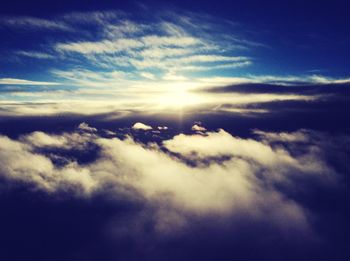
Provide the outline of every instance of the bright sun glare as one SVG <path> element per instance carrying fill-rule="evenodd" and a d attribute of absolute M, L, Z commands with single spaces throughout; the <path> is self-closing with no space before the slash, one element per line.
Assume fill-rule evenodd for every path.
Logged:
<path fill-rule="evenodd" d="M 156 99 L 156 104 L 163 108 L 177 108 L 182 109 L 182 108 L 194 106 L 204 102 L 204 98 L 200 95 L 196 93 L 192 92 L 185 88 L 178 88 L 158 95 Z"/>

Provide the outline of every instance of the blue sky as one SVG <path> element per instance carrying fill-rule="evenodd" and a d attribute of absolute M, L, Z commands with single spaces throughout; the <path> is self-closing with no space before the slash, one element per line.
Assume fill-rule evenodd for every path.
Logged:
<path fill-rule="evenodd" d="M 126 94 L 184 91 L 212 86 L 221 86 L 251 82 L 292 84 L 297 83 L 341 83 L 349 81 L 349 51 L 350 37 L 347 31 L 346 3 L 341 1 L 322 3 L 303 2 L 283 3 L 269 1 L 262 3 L 255 2 L 231 1 L 203 1 L 199 4 L 186 1 L 176 1 L 172 2 L 154 1 L 121 3 L 117 1 L 101 3 L 94 1 L 85 4 L 81 1 L 69 2 L 65 1 L 53 4 L 40 1 L 34 4 L 13 1 L 9 4 L 5 4 L 1 11 L 0 30 L 3 39 L 0 44 L 0 85 L 3 101 L 41 101 L 85 99 L 104 99 L 111 98 L 119 100 Z"/>

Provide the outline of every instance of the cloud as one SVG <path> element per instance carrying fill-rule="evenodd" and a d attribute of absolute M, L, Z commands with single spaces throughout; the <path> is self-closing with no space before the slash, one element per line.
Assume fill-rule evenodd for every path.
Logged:
<path fill-rule="evenodd" d="M 337 84 L 350 83 L 350 78 L 339 78 L 329 77 L 321 75 L 312 75 L 310 76 L 309 77 L 310 81 L 315 83 L 324 84 Z"/>
<path fill-rule="evenodd" d="M 141 51 L 141 56 L 147 58 L 158 58 L 158 59 L 166 57 L 173 57 L 185 55 L 191 53 L 192 51 L 188 49 L 181 47 L 168 47 L 150 46 L 150 47 Z"/>
<path fill-rule="evenodd" d="M 5 17 L 0 20 L 1 23 L 8 26 L 26 29 L 35 29 L 50 30 L 71 31 L 74 29 L 64 22 L 60 21 L 50 20 L 40 18 L 32 17 L 20 16 L 22 17 Z"/>
<path fill-rule="evenodd" d="M 41 59 L 54 59 L 55 57 L 53 55 L 41 52 L 29 51 L 17 51 L 16 54 L 27 57 Z"/>
<path fill-rule="evenodd" d="M 91 177 L 87 169 L 80 168 L 77 164 L 72 163 L 62 168 L 56 168 L 50 159 L 43 155 L 34 152 L 31 147 L 25 143 L 15 141 L 1 135 L 0 140 L 0 175 L 10 181 L 19 181 L 31 185 L 34 189 L 38 189 L 46 191 L 49 193 L 59 190 L 68 191 L 74 191 L 75 194 L 85 195 L 90 193 L 95 186 L 95 182 Z M 33 134 L 32 138 L 39 138 L 41 141 L 35 140 L 37 145 L 43 142 L 43 138 L 45 139 L 44 143 L 58 146 L 63 145 L 58 141 L 54 141 L 54 137 L 49 138 L 46 136 Z"/>
<path fill-rule="evenodd" d="M 135 80 L 135 75 L 140 83 L 145 78 L 152 79 L 145 76 L 145 72 L 155 74 L 168 81 L 176 81 L 187 78 L 184 74 L 189 72 L 198 71 L 226 69 L 232 69 L 244 66 L 248 66 L 252 63 L 251 58 L 234 54 L 227 51 L 227 45 L 222 42 L 219 36 L 216 41 L 208 37 L 213 34 L 195 34 L 200 29 L 196 30 L 186 24 L 182 24 L 183 19 L 176 19 L 174 15 L 167 18 L 163 17 L 159 19 L 141 23 L 128 18 L 126 14 L 115 14 L 102 12 L 92 13 L 92 19 L 89 23 L 93 24 L 100 30 L 89 32 L 97 35 L 95 41 L 81 39 L 73 41 L 55 43 L 54 50 L 67 59 L 82 60 L 86 68 L 86 61 L 95 67 L 103 68 L 106 75 L 111 69 L 117 67 L 122 71 L 130 73 L 128 79 Z M 73 21 L 86 23 L 88 14 L 78 13 L 69 15 L 68 21 Z M 167 76 L 171 73 L 179 75 L 176 79 Z M 203 28 L 208 27 L 205 20 L 202 20 Z M 217 36 L 226 33 L 222 31 L 216 31 Z"/>
<path fill-rule="evenodd" d="M 83 123 L 74 132 L 58 134 L 48 134 L 40 131 L 21 136 L 19 140 L 13 140 L 4 136 L 0 136 L 0 176 L 10 182 L 21 182 L 37 190 L 45 191 L 50 194 L 62 191 L 69 191 L 72 196 L 84 197 L 104 193 L 114 198 L 147 203 L 156 212 L 159 234 L 172 229 L 181 229 L 186 225 L 188 216 L 206 217 L 211 216 L 238 218 L 243 216 L 257 222 L 263 220 L 282 230 L 310 231 L 310 225 L 303 205 L 299 204 L 284 191 L 277 188 L 282 185 L 293 189 L 302 179 L 331 180 L 336 178 L 335 173 L 315 148 L 324 149 L 316 140 L 311 137 L 312 133 L 304 132 L 305 137 L 311 144 L 307 146 L 302 155 L 294 155 L 289 146 L 275 147 L 272 142 L 276 140 L 274 136 L 266 134 L 263 141 L 235 137 L 222 130 L 215 132 L 207 132 L 203 135 L 189 135 L 179 134 L 158 144 L 152 143 L 145 144 L 137 142 L 130 135 L 124 139 L 114 138 L 103 138 L 98 135 L 95 129 Z M 89 151 L 98 148 L 98 153 L 86 163 L 79 163 L 79 154 L 69 153 L 74 150 Z M 298 133 L 279 134 L 285 144 L 298 140 Z M 170 212 L 177 213 L 177 218 L 171 218 Z M 139 123 L 139 127 L 149 129 L 149 126 Z M 58 159 L 62 163 L 57 165 Z M 196 164 L 189 164 L 189 160 Z M 169 215 L 163 214 L 168 211 Z"/>
<path fill-rule="evenodd" d="M 79 12 L 72 12 L 62 15 L 63 21 L 64 19 L 67 23 L 90 24 L 103 24 L 101 25 L 117 20 L 117 21 L 125 17 L 125 13 L 121 11 L 115 10 L 111 11 L 101 11 Z"/>
<path fill-rule="evenodd" d="M 43 132 L 37 131 L 27 135 L 20 137 L 20 141 L 24 142 L 24 143 L 29 145 L 34 148 L 56 148 L 68 150 L 72 149 L 79 150 L 88 150 L 88 143 L 96 137 L 93 133 L 97 131 L 95 128 L 89 126 L 82 122 L 76 129 L 81 132 L 64 133 L 57 135 L 51 134 L 47 134 Z"/>
<path fill-rule="evenodd" d="M 116 117 L 118 116 L 123 117 L 133 112 L 137 112 L 144 114 L 159 112 L 166 114 L 171 113 L 180 113 L 179 108 L 186 112 L 198 113 L 204 110 L 208 113 L 238 113 L 242 114 L 259 111 L 259 106 L 274 102 L 295 102 L 300 101 L 312 103 L 322 99 L 324 95 L 282 94 L 284 93 L 269 94 L 259 93 L 255 94 L 237 93 L 207 93 L 186 91 L 187 89 L 196 88 L 200 86 L 189 82 L 182 82 L 183 78 L 178 78 L 177 84 L 161 83 L 156 84 L 152 81 L 142 84 L 143 92 L 140 92 L 140 86 L 135 83 L 127 89 L 123 88 L 123 78 L 117 75 L 110 75 L 108 81 L 90 81 L 86 78 L 85 81 L 76 80 L 78 85 L 83 84 L 90 87 L 89 89 L 78 89 L 74 91 L 65 91 L 63 90 L 43 92 L 21 92 L 17 94 L 12 92 L 9 96 L 4 96 L 0 104 L 3 109 L 0 114 L 6 116 L 52 115 L 59 114 L 98 115 L 104 114 Z M 98 74 L 93 74 L 87 73 L 85 77 L 99 77 Z M 263 107 L 260 113 L 272 111 L 268 108 Z M 75 74 L 67 74 L 65 77 L 74 79 Z M 15 101 L 13 100 L 21 96 L 21 101 Z M 180 83 L 183 89 L 176 89 Z M 171 77 L 176 77 L 176 75 L 171 75 Z M 119 85 L 115 82 L 119 80 Z M 163 87 L 163 91 L 158 90 Z"/>
<path fill-rule="evenodd" d="M 80 123 L 78 127 L 78 129 L 83 130 L 81 131 L 93 132 L 91 133 L 96 132 L 97 132 L 97 129 L 89 126 L 87 123 L 83 122 L 84 123 Z"/>
<path fill-rule="evenodd" d="M 141 72 L 140 75 L 145 78 L 152 80 L 156 79 L 155 78 L 155 75 L 151 73 L 147 72 Z"/>
<path fill-rule="evenodd" d="M 80 32 L 71 37 L 69 30 L 65 32 L 65 36 L 56 42 L 52 40 L 50 46 L 44 45 L 41 50 L 15 50 L 18 59 L 31 58 L 42 60 L 58 56 L 65 65 L 51 69 L 45 79 L 53 78 L 62 84 L 51 81 L 34 81 L 11 78 L 0 79 L 0 85 L 61 85 L 60 91 L 53 89 L 23 88 L 20 92 L 16 89 L 7 88 L 4 100 L 8 103 L 45 101 L 45 103 L 57 103 L 50 111 L 62 106 L 58 104 L 83 99 L 93 101 L 97 95 L 101 98 L 117 100 L 136 98 L 132 103 L 138 103 L 139 98 L 156 103 L 158 107 L 184 103 L 197 105 L 202 102 L 216 108 L 216 112 L 222 111 L 235 113 L 243 111 L 242 107 L 228 108 L 227 104 L 233 104 L 229 100 L 218 96 L 193 99 L 194 95 L 182 95 L 180 99 L 169 98 L 178 90 L 184 94 L 190 90 L 199 90 L 211 87 L 220 87 L 245 83 L 267 83 L 280 86 L 310 84 L 337 84 L 350 82 L 347 78 L 335 78 L 318 75 L 260 75 L 244 74 L 239 71 L 242 67 L 249 66 L 256 62 L 249 52 L 252 48 L 262 48 L 257 44 L 252 44 L 246 37 L 234 34 L 237 25 L 208 16 L 182 13 L 154 14 L 154 19 L 138 20 L 123 12 L 106 11 L 102 12 L 72 13 L 61 15 L 50 21 L 43 19 L 35 20 L 25 17 L 18 17 L 19 24 L 29 20 L 28 24 L 51 28 L 67 25 Z M 235 104 L 245 104 L 248 100 L 258 102 L 283 99 L 297 100 L 314 100 L 321 97 L 314 95 L 307 98 L 300 95 L 267 95 L 233 97 Z M 269 110 L 251 108 L 245 112 L 266 112 Z M 27 111 L 33 110 L 34 106 L 28 106 Z M 150 93 L 147 100 L 145 93 Z M 75 113 L 78 108 L 72 108 Z M 244 48 L 237 48 L 236 44 Z M 45 115 L 47 110 L 42 110 Z M 185 100 L 185 96 L 191 97 Z M 201 102 L 191 102 L 196 100 Z"/>
<path fill-rule="evenodd" d="M 222 165 L 213 163 L 207 167 L 192 168 L 156 150 L 149 148 L 144 148 L 131 140 L 123 141 L 115 139 L 112 140 L 98 140 L 102 147 L 103 156 L 97 164 L 93 166 L 93 172 L 105 176 L 114 169 L 118 168 L 118 183 L 124 187 L 130 187 L 141 193 L 142 197 L 157 205 L 170 204 L 182 211 L 204 215 L 240 215 L 241 211 L 248 211 L 253 216 L 262 214 L 269 204 L 278 205 L 278 209 L 270 209 L 272 213 L 271 218 L 275 218 L 283 212 L 284 216 L 292 222 L 299 224 L 303 227 L 307 225 L 302 209 L 294 203 L 285 199 L 276 191 L 264 188 L 259 185 L 259 181 L 254 178 L 254 170 L 243 160 L 229 161 Z M 260 202 L 260 196 L 265 199 Z M 106 160 L 111 157 L 114 161 Z"/>
<path fill-rule="evenodd" d="M 133 39 L 117 39 L 119 40 L 112 41 L 106 40 L 98 42 L 83 42 L 65 43 L 61 43 L 56 45 L 56 49 L 59 51 L 75 52 L 83 54 L 87 54 L 94 53 L 92 54 L 107 53 L 112 53 L 119 52 L 143 46 L 143 43 L 137 40 Z"/>
<path fill-rule="evenodd" d="M 35 81 L 27 80 L 23 79 L 5 78 L 1 78 L 0 81 L 0 85 L 59 85 L 60 83 L 51 82 Z"/>
<path fill-rule="evenodd" d="M 281 132 L 279 133 L 270 132 L 266 132 L 258 130 L 254 130 L 253 133 L 260 136 L 260 137 L 269 141 L 270 142 L 308 142 L 310 134 L 307 130 L 302 129 L 292 133 Z"/>
<path fill-rule="evenodd" d="M 215 86 L 215 83 L 219 87 L 226 87 L 229 85 L 250 84 L 262 84 L 264 83 L 279 86 L 303 86 L 308 84 L 313 85 L 320 84 L 318 85 L 329 84 L 342 84 L 350 82 L 350 78 L 334 78 L 325 76 L 317 75 L 300 75 L 302 76 L 292 75 L 283 76 L 279 75 L 253 75 L 249 75 L 240 77 L 212 77 L 208 78 L 204 77 L 200 79 L 201 81 L 210 82 Z"/>
<path fill-rule="evenodd" d="M 197 124 L 194 125 L 190 128 L 194 131 L 201 132 L 205 132 L 207 129 L 206 128 L 201 126 Z"/>
<path fill-rule="evenodd" d="M 132 129 L 137 130 L 152 130 L 153 128 L 151 126 L 138 122 L 136 123 L 132 126 Z"/>
<path fill-rule="evenodd" d="M 217 132 L 206 132 L 205 135 L 189 135 L 179 134 L 170 140 L 164 141 L 164 146 L 171 151 L 182 155 L 187 158 L 200 159 L 204 159 L 212 157 L 223 157 L 227 156 L 232 157 L 237 157 L 245 159 L 249 161 L 251 160 L 265 167 L 272 167 L 287 166 L 299 169 L 301 168 L 305 170 L 309 167 L 302 166 L 298 159 L 293 158 L 286 150 L 280 148 L 275 150 L 268 145 L 259 142 L 251 139 L 243 139 L 233 136 L 221 129 Z M 310 169 L 317 170 L 321 169 L 324 166 L 317 166 L 317 162 L 313 163 L 309 161 Z"/>

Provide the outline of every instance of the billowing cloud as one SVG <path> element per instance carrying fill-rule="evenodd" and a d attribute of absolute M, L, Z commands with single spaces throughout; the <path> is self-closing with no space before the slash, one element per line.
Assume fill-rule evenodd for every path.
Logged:
<path fill-rule="evenodd" d="M 96 184 L 89 173 L 87 169 L 80 168 L 76 163 L 71 163 L 62 168 L 57 168 L 48 157 L 35 153 L 30 145 L 26 143 L 12 140 L 6 137 L 1 136 L 0 139 L 0 159 L 1 166 L 0 171 L 0 175 L 6 178 L 10 181 L 20 181 L 33 186 L 36 189 L 47 191 L 49 193 L 62 189 L 63 190 L 73 191 L 77 194 L 82 194 L 91 193 Z M 27 138 L 37 145 L 44 145 L 57 146 L 61 147 L 64 143 L 63 139 L 59 139 L 45 135 L 44 134 L 37 133 Z"/>
<path fill-rule="evenodd" d="M 246 216 L 254 220 L 266 220 L 283 230 L 291 228 L 302 231 L 310 231 L 310 226 L 304 208 L 277 187 L 281 185 L 296 186 L 292 178 L 335 179 L 334 172 L 314 149 L 317 144 L 313 144 L 301 155 L 296 156 L 285 147 L 275 147 L 269 143 L 269 138 L 274 141 L 274 136 L 265 133 L 264 141 L 234 137 L 223 130 L 215 132 L 207 132 L 203 135 L 189 135 L 179 134 L 158 145 L 154 143 L 143 144 L 135 141 L 130 136 L 125 139 L 114 138 L 109 139 L 98 136 L 94 128 L 82 123 L 75 132 L 59 134 L 49 134 L 42 132 L 36 132 L 22 136 L 19 140 L 13 140 L 4 136 L 0 137 L 0 175 L 9 182 L 18 181 L 49 193 L 69 191 L 78 196 L 94 195 L 101 192 L 133 201 L 145 201 L 159 211 L 159 233 L 173 226 L 183 227 L 186 223 L 186 215 L 205 216 L 215 215 L 222 216 Z M 74 150 L 86 151 L 93 145 L 100 149 L 96 157 L 83 164 L 74 157 L 65 158 L 68 152 Z M 288 143 L 298 139 L 298 133 L 280 134 L 282 142 Z M 178 218 L 173 220 L 168 216 L 162 214 L 165 208 L 177 212 Z M 61 156 L 66 160 L 60 159 L 62 164 L 57 165 L 57 161 Z M 62 155 L 58 152 L 62 149 L 67 153 Z M 295 135 L 295 139 L 290 138 Z"/>
<path fill-rule="evenodd" d="M 151 126 L 144 124 L 140 122 L 135 123 L 132 127 L 132 129 L 137 130 L 152 130 L 153 128 Z"/>
<path fill-rule="evenodd" d="M 194 131 L 202 132 L 206 131 L 206 128 L 202 126 L 199 125 L 199 124 L 195 124 L 190 128 Z"/>
<path fill-rule="evenodd" d="M 91 127 L 86 123 L 84 122 L 79 124 L 78 129 L 89 132 L 95 132 L 98 130 L 95 128 Z"/>

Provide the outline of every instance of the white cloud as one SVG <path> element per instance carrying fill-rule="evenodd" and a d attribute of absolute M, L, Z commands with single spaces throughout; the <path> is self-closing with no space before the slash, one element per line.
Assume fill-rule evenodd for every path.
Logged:
<path fill-rule="evenodd" d="M 83 54 L 87 54 L 94 53 L 92 54 L 105 53 L 113 53 L 128 50 L 135 48 L 142 47 L 143 43 L 136 39 L 118 39 L 114 41 L 105 40 L 97 42 L 82 42 L 64 43 L 60 43 L 55 46 L 58 51 L 75 52 Z"/>
<path fill-rule="evenodd" d="M 47 134 L 43 132 L 37 131 L 27 135 L 19 137 L 21 141 L 34 148 L 48 148 L 46 147 L 57 148 L 70 149 L 83 150 L 87 149 L 88 142 L 92 140 L 96 137 L 93 133 L 97 130 L 86 125 L 83 129 L 81 126 L 83 123 L 78 126 L 77 130 L 84 131 L 79 133 L 77 132 L 67 133 L 63 133 L 59 135 Z"/>
<path fill-rule="evenodd" d="M 152 80 L 156 79 L 155 78 L 155 75 L 151 73 L 147 72 L 141 72 L 140 75 L 145 78 Z"/>
<path fill-rule="evenodd" d="M 333 173 L 319 154 L 310 150 L 306 150 L 306 155 L 295 157 L 286 149 L 272 147 L 267 140 L 261 141 L 240 138 L 232 136 L 223 130 L 216 132 L 206 132 L 206 135 L 188 135 L 180 134 L 171 139 L 164 141 L 164 146 L 171 151 L 181 154 L 184 159 L 198 160 L 203 159 L 209 160 L 206 164 L 188 165 L 178 157 L 171 155 L 155 144 L 140 144 L 129 138 L 122 140 L 117 138 L 105 139 L 87 132 L 76 132 L 51 135 L 43 132 L 35 132 L 24 136 L 18 141 L 0 136 L 0 176 L 10 181 L 22 182 L 49 193 L 57 191 L 71 191 L 74 196 L 93 196 L 95 192 L 102 192 L 133 201 L 138 200 L 145 201 L 160 213 L 171 211 L 177 212 L 179 216 L 174 220 L 165 215 L 160 215 L 156 221 L 161 228 L 178 225 L 179 220 L 186 219 L 186 214 L 194 214 L 198 216 L 224 216 L 228 217 L 243 216 L 258 220 L 265 220 L 281 229 L 303 231 L 308 231 L 309 225 L 303 207 L 275 188 L 275 184 L 288 184 L 288 186 L 299 186 L 287 177 L 297 175 L 301 178 L 321 179 Z M 97 158 L 86 164 L 80 165 L 72 158 L 63 166 L 57 167 L 51 162 L 55 157 L 54 152 L 46 155 L 36 149 L 51 147 L 67 149 L 88 149 L 87 144 L 94 144 L 101 148 Z M 223 160 L 210 160 L 210 158 L 219 158 L 224 155 L 231 155 Z M 284 142 L 288 142 L 293 139 L 288 138 Z M 311 143 L 310 147 L 319 146 Z M 302 160 L 307 159 L 307 164 Z"/>
<path fill-rule="evenodd" d="M 19 51 L 15 53 L 22 56 L 23 56 L 39 59 L 54 59 L 55 57 L 53 55 L 45 53 L 32 51 Z"/>
<path fill-rule="evenodd" d="M 192 56 L 183 57 L 176 60 L 180 62 L 181 63 L 187 63 L 206 62 L 219 62 L 238 61 L 244 61 L 248 59 L 246 57 L 236 56 L 232 56 L 212 55 L 194 55 Z"/>
<path fill-rule="evenodd" d="M 204 132 L 206 131 L 206 128 L 197 124 L 193 125 L 191 128 L 193 131 Z"/>
<path fill-rule="evenodd" d="M 116 67 L 125 67 L 120 70 L 132 72 L 133 76 L 140 76 L 139 82 L 142 82 L 142 78 L 150 78 L 145 76 L 145 71 L 155 70 L 159 76 L 165 80 L 170 81 L 177 81 L 186 79 L 187 77 L 178 72 L 183 71 L 199 71 L 225 69 L 233 69 L 239 67 L 251 65 L 251 59 L 243 56 L 237 56 L 230 54 L 224 52 L 225 48 L 219 37 L 216 42 L 209 39 L 207 34 L 197 34 L 181 23 L 178 24 L 174 21 L 168 21 L 161 19 L 157 22 L 153 22 L 146 24 L 139 23 L 132 21 L 125 17 L 117 19 L 118 16 L 98 12 L 91 15 L 92 19 L 100 28 L 103 33 L 98 35 L 99 40 L 94 42 L 82 40 L 55 44 L 55 50 L 62 53 L 68 58 L 76 59 L 75 53 L 78 53 L 85 57 L 84 63 L 88 60 L 92 65 L 107 69 L 113 69 Z M 79 13 L 76 17 L 69 15 L 69 19 L 87 20 L 87 15 Z M 219 30 L 216 34 L 222 34 Z"/>
<path fill-rule="evenodd" d="M 189 135 L 179 134 L 172 139 L 164 142 L 165 147 L 171 151 L 182 154 L 186 157 L 191 157 L 203 159 L 210 157 L 232 156 L 241 157 L 253 160 L 264 166 L 274 166 L 283 163 L 294 165 L 298 163 L 284 150 L 275 151 L 270 147 L 254 140 L 242 139 L 233 136 L 221 129 L 217 132 L 206 132 L 206 136 L 200 135 Z M 197 130 L 199 126 L 195 125 Z"/>
<path fill-rule="evenodd" d="M 146 46 L 153 46 L 151 47 L 158 46 L 178 46 L 176 47 L 191 46 L 198 45 L 202 43 L 200 39 L 188 36 L 168 36 L 148 35 L 150 36 L 145 36 L 141 38 L 143 42 L 144 42 Z"/>
<path fill-rule="evenodd" d="M 6 78 L 0 78 L 0 84 L 7 85 L 58 85 L 61 83 L 50 82 L 38 81 L 34 81 L 22 79 Z"/>
<path fill-rule="evenodd" d="M 173 71 L 171 71 L 167 72 L 163 77 L 163 80 L 170 81 L 185 81 L 188 79 L 184 76 L 180 75 Z"/>
<path fill-rule="evenodd" d="M 63 147 L 67 147 L 69 144 L 69 142 L 65 135 L 56 136 L 54 135 L 49 135 L 43 132 L 41 132 L 37 131 L 23 137 L 22 140 L 31 145 L 37 147 Z"/>
<path fill-rule="evenodd" d="M 232 85 L 246 83 L 268 83 L 282 85 L 309 84 L 335 84 L 346 83 L 350 82 L 350 78 L 332 78 L 324 76 L 308 75 L 301 76 L 293 75 L 280 76 L 274 75 L 253 75 L 249 74 L 241 77 L 209 77 L 204 77 L 198 80 L 202 81 L 217 84 L 218 87 L 228 85 Z M 221 64 L 223 65 L 218 65 L 219 67 L 224 66 L 230 66 L 230 64 Z M 196 67 L 189 67 L 188 70 L 196 70 Z M 204 68 L 199 67 L 200 70 Z M 251 61 L 246 61 L 249 63 Z M 236 64 L 234 62 L 233 66 Z"/>
<path fill-rule="evenodd" d="M 307 75 L 301 76 L 247 75 L 239 77 L 233 77 L 235 68 L 250 66 L 254 59 L 241 52 L 236 52 L 228 47 L 227 39 L 236 43 L 245 44 L 250 48 L 255 45 L 250 44 L 247 40 L 234 35 L 230 35 L 218 25 L 209 17 L 187 17 L 183 15 L 175 14 L 146 23 L 142 23 L 132 20 L 126 13 L 110 12 L 92 12 L 90 13 L 73 13 L 58 17 L 51 23 L 58 24 L 71 25 L 83 31 L 78 40 L 55 43 L 48 53 L 40 51 L 16 51 L 17 55 L 41 59 L 48 59 L 58 55 L 61 61 L 67 61 L 67 69 L 63 70 L 53 69 L 49 72 L 62 83 L 62 92 L 47 90 L 35 93 L 29 88 L 20 92 L 11 91 L 7 92 L 6 100 L 10 102 L 24 101 L 28 102 L 43 101 L 59 103 L 84 99 L 92 101 L 96 95 L 109 99 L 123 99 L 129 92 L 133 94 L 138 93 L 144 98 L 143 102 L 149 100 L 163 109 L 167 101 L 173 100 L 169 104 L 178 106 L 182 101 L 175 102 L 174 98 L 162 96 L 145 98 L 147 92 L 154 96 L 156 92 L 161 93 L 168 92 L 170 96 L 176 89 L 185 90 L 244 83 L 276 83 L 284 85 L 290 85 L 296 82 L 317 83 L 340 83 L 349 82 L 347 78 L 341 79 L 331 78 L 318 75 Z M 258 96 L 234 97 L 235 104 L 244 104 L 257 98 L 256 102 L 262 102 L 281 99 L 304 100 L 319 98 L 314 96 L 304 97 L 300 95 L 281 96 L 267 94 Z M 0 84 L 19 85 L 58 85 L 59 83 L 44 81 L 36 81 L 8 78 L 2 78 Z M 207 102 L 219 109 L 234 112 L 243 108 L 237 108 L 228 109 L 220 106 L 226 103 L 234 103 L 221 97 L 214 102 L 218 95 L 214 98 L 208 97 L 199 100 Z M 42 23 L 49 27 L 56 27 L 50 23 L 35 19 L 28 23 Z M 87 23 L 94 26 L 90 32 L 85 31 Z M 191 99 L 184 99 L 188 105 L 199 104 L 190 102 Z M 31 111 L 35 106 L 29 106 L 26 110 Z M 91 41 L 91 35 L 95 36 L 96 41 Z M 52 108 L 63 107 L 56 104 Z M 223 77 L 223 69 L 225 74 L 230 76 Z M 208 70 L 208 76 L 203 75 Z"/>
<path fill-rule="evenodd" d="M 136 123 L 132 126 L 132 129 L 137 130 L 152 130 L 153 128 L 151 126 L 138 122 Z"/>
<path fill-rule="evenodd" d="M 310 133 L 305 130 L 301 129 L 303 130 L 299 130 L 296 132 L 289 133 L 285 132 L 276 133 L 272 132 L 266 132 L 258 130 L 254 130 L 254 132 L 253 133 L 259 136 L 264 139 L 266 139 L 271 142 L 277 141 L 278 142 L 308 142 Z"/>
<path fill-rule="evenodd" d="M 314 174 L 318 172 L 332 172 L 322 162 L 316 159 L 315 155 L 307 156 L 294 157 L 286 150 L 282 147 L 273 147 L 268 144 L 251 139 L 243 139 L 235 137 L 221 129 L 216 132 L 206 132 L 205 135 L 189 135 L 179 134 L 170 140 L 164 141 L 164 146 L 171 151 L 177 153 L 194 160 L 203 160 L 209 157 L 238 157 L 262 166 L 270 168 L 277 168 L 280 173 L 277 176 L 271 173 L 270 179 L 283 179 L 288 177 L 284 171 L 296 170 L 300 170 Z M 300 139 L 300 133 L 294 133 L 288 134 L 282 133 L 279 135 L 284 138 L 286 142 L 294 141 Z"/>
<path fill-rule="evenodd" d="M 213 83 L 199 83 L 188 81 L 184 81 L 179 77 L 175 84 L 161 81 L 157 84 L 152 81 L 146 81 L 140 86 L 134 82 L 130 83 L 123 80 L 123 78 L 110 79 L 109 81 L 85 80 L 77 80 L 77 86 L 83 85 L 89 87 L 89 89 L 79 89 L 75 91 L 62 91 L 42 93 L 42 92 L 23 92 L 17 93 L 22 100 L 21 102 L 9 99 L 1 99 L 0 104 L 3 109 L 0 113 L 0 115 L 12 116 L 17 115 L 44 115 L 67 114 L 74 113 L 84 115 L 109 114 L 114 117 L 123 117 L 132 112 L 149 113 L 179 113 L 179 107 L 184 111 L 198 112 L 204 109 L 209 113 L 226 112 L 241 113 L 258 112 L 265 113 L 271 110 L 257 110 L 245 109 L 245 105 L 268 102 L 279 101 L 314 101 L 325 96 L 278 94 L 255 94 L 225 93 L 210 93 L 192 92 L 191 89 L 199 89 L 205 87 L 213 86 Z M 130 84 L 128 88 L 125 88 L 124 82 Z M 65 77 L 74 77 L 74 74 L 70 74 Z M 141 86 L 143 89 L 142 93 L 140 90 Z"/>
<path fill-rule="evenodd" d="M 171 57 L 184 55 L 188 54 L 192 52 L 193 51 L 187 48 L 177 47 L 162 47 L 156 46 L 154 47 L 150 46 L 149 48 L 145 49 L 140 52 L 140 55 L 145 58 L 158 58 L 158 59 L 166 57 Z"/>
<path fill-rule="evenodd" d="M 313 82 L 323 84 L 330 84 L 334 83 L 339 84 L 346 83 L 350 83 L 350 78 L 336 78 L 328 77 L 320 75 L 312 75 L 308 77 L 311 82 Z"/>
<path fill-rule="evenodd" d="M 90 132 L 94 133 L 92 132 L 97 132 L 97 129 L 93 127 L 90 127 L 87 123 L 83 122 L 84 123 L 80 123 L 78 127 L 78 129 L 82 130 L 83 131 Z"/>
<path fill-rule="evenodd" d="M 81 168 L 76 164 L 72 163 L 62 168 L 56 168 L 51 161 L 51 160 L 44 156 L 36 153 L 27 144 L 12 140 L 4 136 L 0 136 L 0 175 L 9 180 L 19 181 L 30 184 L 36 189 L 40 189 L 51 193 L 60 190 L 71 190 L 78 195 L 85 195 L 90 194 L 93 189 L 96 185 L 89 172 L 89 170 Z M 46 138 L 46 143 L 49 142 L 50 144 L 61 145 L 59 141 L 53 141 L 54 138 Z M 41 140 L 44 137 L 40 136 Z"/>
<path fill-rule="evenodd" d="M 332 84 L 342 83 L 346 83 L 350 82 L 350 78 L 335 78 L 318 75 L 304 75 L 300 76 L 296 75 L 276 76 L 272 75 L 248 75 L 248 77 L 247 78 L 256 82 L 275 83 L 284 84 L 288 85 L 289 84 L 307 83 L 320 84 L 327 84 L 334 83 Z"/>

